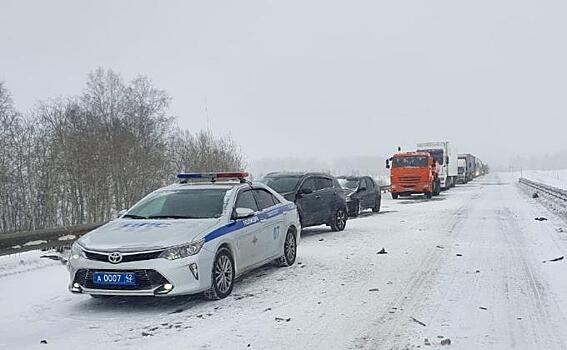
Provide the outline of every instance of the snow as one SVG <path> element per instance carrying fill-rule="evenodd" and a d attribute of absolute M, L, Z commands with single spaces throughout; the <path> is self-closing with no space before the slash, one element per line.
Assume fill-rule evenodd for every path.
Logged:
<path fill-rule="evenodd" d="M 39 258 L 47 253 L 43 252 L 37 251 L 30 251 L 28 252 L 12 254 L 4 256 L 0 256 L 0 286 L 3 285 L 2 277 L 22 274 L 26 272 L 45 268 L 56 264 L 53 260 Z"/>
<path fill-rule="evenodd" d="M 567 169 L 563 170 L 527 170 L 522 172 L 521 175 L 525 178 L 533 181 L 542 183 L 559 188 L 563 189 L 567 189 Z"/>
<path fill-rule="evenodd" d="M 543 262 L 566 254 L 567 225 L 519 188 L 515 176 L 492 174 L 446 192 L 430 201 L 416 198 L 393 201 L 384 194 L 383 212 L 379 214 L 366 213 L 348 222 L 346 231 L 336 233 L 320 227 L 305 230 L 296 265 L 289 268 L 264 267 L 239 280 L 231 296 L 223 300 L 210 302 L 198 297 L 93 299 L 83 295 L 72 295 L 67 291 L 68 275 L 62 264 L 48 260 L 45 267 L 0 277 L 1 299 L 0 348 L 101 348 L 269 349 L 378 349 L 423 348 L 427 342 L 433 348 L 450 339 L 452 349 L 500 348 L 541 349 L 561 349 L 567 346 L 567 281 L 564 277 L 565 261 Z M 0 267 L 14 259 L 1 257 Z M 24 260 L 40 260 L 31 252 Z M 533 219 L 544 215 L 550 220 L 539 222 Z M 377 254 L 383 247 L 388 254 Z"/>

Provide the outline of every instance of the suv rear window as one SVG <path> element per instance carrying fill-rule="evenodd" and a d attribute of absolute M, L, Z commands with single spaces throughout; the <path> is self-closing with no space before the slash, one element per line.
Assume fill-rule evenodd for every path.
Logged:
<path fill-rule="evenodd" d="M 277 199 L 272 196 L 272 194 L 267 191 L 263 189 L 255 189 L 254 192 L 259 209 L 262 210 L 273 206 L 278 203 Z"/>
<path fill-rule="evenodd" d="M 295 176 L 271 176 L 269 177 L 265 177 L 259 181 L 263 183 L 279 193 L 286 193 L 293 192 L 297 186 L 298 183 L 301 177 Z"/>
<path fill-rule="evenodd" d="M 331 179 L 322 177 L 317 177 L 316 180 L 316 190 L 320 190 L 333 187 L 333 182 Z"/>

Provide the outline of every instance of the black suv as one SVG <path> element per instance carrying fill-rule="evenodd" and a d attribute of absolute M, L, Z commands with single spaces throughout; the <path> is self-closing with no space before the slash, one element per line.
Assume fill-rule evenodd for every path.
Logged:
<path fill-rule="evenodd" d="M 297 205 L 300 217 L 302 227 L 307 227 L 325 224 L 331 227 L 332 231 L 341 231 L 345 228 L 348 215 L 345 193 L 337 181 L 333 176 L 322 173 L 270 173 L 260 180 L 260 181 L 284 196 L 288 200 L 293 202 Z"/>
<path fill-rule="evenodd" d="M 359 215 L 364 209 L 372 209 L 373 212 L 379 212 L 381 205 L 381 192 L 380 188 L 370 176 L 342 176 L 337 178 L 339 183 L 346 193 L 349 215 L 355 217 Z"/>

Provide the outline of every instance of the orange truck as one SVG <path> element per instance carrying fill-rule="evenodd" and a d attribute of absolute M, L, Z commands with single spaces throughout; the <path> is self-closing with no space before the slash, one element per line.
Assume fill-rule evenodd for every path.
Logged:
<path fill-rule="evenodd" d="M 410 196 L 413 194 L 423 194 L 428 198 L 439 195 L 442 186 L 438 177 L 438 167 L 436 162 L 432 156 L 426 152 L 399 152 L 386 161 L 386 168 L 391 169 L 391 184 L 390 191 L 393 199 L 397 199 L 400 196 Z"/>

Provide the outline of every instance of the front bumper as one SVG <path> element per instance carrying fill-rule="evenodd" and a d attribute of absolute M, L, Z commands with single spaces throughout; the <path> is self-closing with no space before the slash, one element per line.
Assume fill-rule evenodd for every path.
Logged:
<path fill-rule="evenodd" d="M 70 259 L 68 266 L 70 277 L 69 291 L 75 293 L 102 295 L 147 296 L 167 296 L 199 293 L 210 288 L 211 284 L 211 275 L 214 253 L 203 248 L 197 255 L 171 261 L 163 258 L 114 264 L 107 262 L 92 260 L 82 257 Z M 137 282 L 136 286 L 130 287 L 103 286 L 95 285 L 92 280 L 92 273 L 99 272 L 114 272 L 135 273 Z"/>

